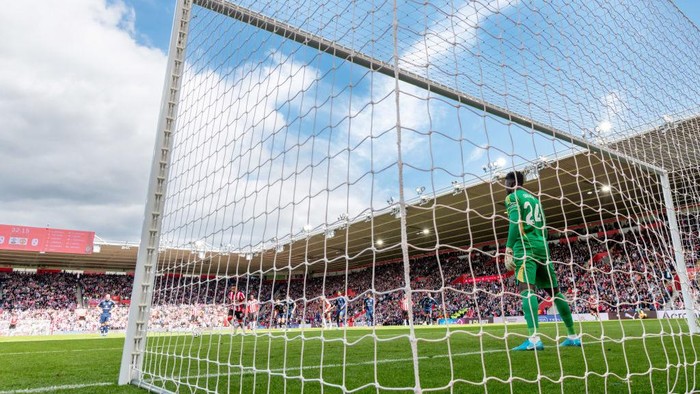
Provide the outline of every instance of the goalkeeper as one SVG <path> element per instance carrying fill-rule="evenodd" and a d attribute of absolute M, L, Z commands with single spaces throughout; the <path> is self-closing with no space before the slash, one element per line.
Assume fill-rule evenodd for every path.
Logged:
<path fill-rule="evenodd" d="M 507 270 L 515 270 L 515 277 L 518 284 L 523 303 L 523 309 L 530 337 L 522 344 L 512 349 L 513 351 L 538 350 L 543 350 L 544 346 L 538 335 L 538 300 L 535 287 L 544 289 L 551 297 L 566 327 L 568 336 L 560 345 L 561 347 L 576 346 L 581 346 L 581 342 L 576 334 L 571 310 L 564 295 L 559 291 L 558 284 L 553 267 L 549 257 L 544 216 L 540 201 L 522 187 L 524 183 L 524 175 L 520 172 L 511 172 L 506 175 L 505 184 L 507 195 L 505 199 L 508 214 L 509 226 L 505 260 Z"/>

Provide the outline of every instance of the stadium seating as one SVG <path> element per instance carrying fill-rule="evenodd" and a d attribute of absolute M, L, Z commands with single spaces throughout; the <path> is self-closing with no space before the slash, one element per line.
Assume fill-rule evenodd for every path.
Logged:
<path fill-rule="evenodd" d="M 225 295 L 229 286 L 235 284 L 247 294 L 253 294 L 261 301 L 260 324 L 264 326 L 270 324 L 273 301 L 288 296 L 297 301 L 294 323 L 319 324 L 319 296 L 324 293 L 330 299 L 338 291 L 348 295 L 350 320 L 360 316 L 362 308 L 362 295 L 373 288 L 375 292 L 377 324 L 401 324 L 402 320 L 399 304 L 404 286 L 403 263 L 390 263 L 367 268 L 344 275 L 330 275 L 285 281 L 261 281 L 259 276 L 233 278 L 162 275 L 156 279 L 152 327 L 157 330 L 170 330 L 215 327 L 223 323 Z M 663 307 L 672 299 L 665 285 L 673 273 L 671 262 L 657 259 L 649 245 L 666 241 L 651 238 L 656 234 L 637 230 L 603 239 L 583 237 L 574 242 L 550 241 L 550 249 L 562 290 L 567 293 L 574 313 L 589 312 L 591 295 L 598 300 L 601 311 L 632 312 L 638 307 L 653 310 Z M 54 332 L 95 331 L 97 312 L 91 312 L 96 300 L 108 293 L 121 302 L 110 323 L 115 330 L 126 326 L 128 300 L 134 278 L 127 275 L 81 275 L 69 273 L 32 274 L 13 272 L 0 274 L 0 318 L 9 319 L 12 313 L 23 319 L 50 319 Z M 512 278 L 461 283 L 456 278 L 496 278 L 505 273 L 503 264 L 496 259 L 493 251 L 468 253 L 453 251 L 436 256 L 415 258 L 410 263 L 416 323 L 426 320 L 418 307 L 420 300 L 430 294 L 439 302 L 433 316 L 447 317 L 464 312 L 480 318 L 519 315 L 519 296 Z M 700 243 L 696 237 L 685 240 L 688 266 L 695 266 L 700 250 Z M 687 228 L 698 224 L 685 216 L 680 222 Z M 682 299 L 676 298 L 672 309 L 683 308 Z"/>

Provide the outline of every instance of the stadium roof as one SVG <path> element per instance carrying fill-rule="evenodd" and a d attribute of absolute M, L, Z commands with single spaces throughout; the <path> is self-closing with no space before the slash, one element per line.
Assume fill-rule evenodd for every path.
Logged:
<path fill-rule="evenodd" d="M 695 169 L 700 168 L 700 158 L 699 153 L 700 141 L 698 137 L 700 133 L 700 115 L 680 121 L 674 122 L 670 121 L 661 126 L 616 142 L 612 143 L 610 147 L 640 160 L 663 168 L 671 172 L 675 172 L 690 168 Z"/>
<path fill-rule="evenodd" d="M 275 266 L 281 269 L 291 265 L 296 273 L 304 272 L 304 261 L 309 260 L 309 272 L 324 272 L 324 258 L 329 261 L 327 269 L 333 271 L 362 266 L 377 261 L 396 259 L 402 256 L 400 222 L 391 211 L 374 216 L 373 222 L 362 219 L 350 223 L 348 227 L 336 229 L 333 237 L 328 239 L 324 233 L 311 234 L 306 238 L 287 244 L 281 252 L 270 250 L 250 256 L 232 253 L 208 253 L 203 260 L 192 249 L 167 249 L 161 257 L 167 254 L 168 260 L 179 262 L 170 270 L 195 274 L 231 274 Z M 539 179 L 530 181 L 528 187 L 535 192 L 540 192 L 549 226 L 555 229 L 571 228 L 584 223 L 595 225 L 606 219 L 617 217 L 621 220 L 644 217 L 648 212 L 640 211 L 637 204 L 622 203 L 621 194 L 648 207 L 650 201 L 662 201 L 657 183 L 644 182 L 650 174 L 639 174 L 640 170 L 621 162 L 600 160 L 598 156 L 588 153 L 581 153 L 551 163 L 539 172 Z M 482 182 L 456 191 L 449 190 L 421 205 L 417 201 L 408 206 L 407 217 L 408 239 L 411 255 L 432 251 L 435 247 L 467 249 L 471 246 L 505 239 L 507 227 L 504 202 L 505 192 L 499 182 Z M 88 255 L 43 254 L 30 252 L 0 251 L 0 264 L 10 266 L 129 271 L 134 269 L 138 246 L 125 244 L 102 244 L 99 253 Z M 633 177 L 642 182 L 632 182 Z"/>
<path fill-rule="evenodd" d="M 663 201 L 657 183 L 634 183 L 629 175 L 640 171 L 624 163 L 602 162 L 598 156 L 584 153 L 555 162 L 539 172 L 539 179 L 526 185 L 532 191 L 541 193 L 542 202 L 549 227 L 555 229 L 570 229 L 585 223 L 594 226 L 608 219 L 616 217 L 621 220 L 631 218 L 637 220 L 648 215 L 649 211 L 640 211 L 639 206 L 654 201 Z M 448 192 L 437 197 L 434 202 L 423 205 L 409 205 L 407 213 L 408 241 L 411 255 L 432 251 L 438 246 L 442 248 L 460 248 L 466 251 L 473 246 L 496 240 L 504 241 L 507 235 L 507 224 L 504 201 L 505 191 L 499 182 L 483 182 L 456 193 Z M 345 270 L 346 260 L 343 256 L 347 246 L 348 254 L 352 259 L 351 265 L 402 257 L 400 245 L 401 235 L 399 220 L 389 213 L 374 218 L 373 239 L 371 222 L 352 223 L 347 230 L 338 230 L 333 238 L 327 240 L 323 234 L 316 235 L 307 240 L 297 241 L 281 255 L 276 255 L 281 266 L 288 265 L 290 249 L 292 262 L 302 262 L 306 253 L 311 263 L 326 256 L 330 260 L 328 270 Z M 621 193 L 639 204 L 622 203 Z M 378 249 L 384 248 L 375 259 L 372 248 L 373 243 Z M 269 256 L 263 256 L 263 261 L 273 259 L 274 253 Z M 380 238 L 383 242 L 382 247 L 375 244 Z M 628 174 L 626 179 L 620 174 Z"/>
<path fill-rule="evenodd" d="M 594 226 L 613 218 L 638 220 L 663 211 L 661 191 L 654 175 L 616 159 L 601 160 L 598 155 L 585 152 L 551 162 L 539 172 L 539 177 L 526 184 L 529 190 L 540 193 L 549 228 L 562 231 L 586 224 Z M 178 262 L 167 270 L 195 274 L 232 274 L 259 269 L 268 270 L 274 266 L 284 271 L 291 266 L 295 273 L 303 273 L 308 265 L 309 272 L 340 271 L 379 262 L 402 258 L 400 220 L 388 209 L 370 219 L 362 218 L 353 221 L 345 228 L 335 228 L 333 237 L 327 237 L 323 231 L 285 245 L 282 251 L 268 250 L 251 255 L 207 252 L 203 258 L 193 249 L 166 249 L 160 259 Z M 458 185 L 421 204 L 420 200 L 410 201 L 407 210 L 407 237 L 410 256 L 432 252 L 438 247 L 442 249 L 458 248 L 466 251 L 478 245 L 505 239 L 507 227 L 504 202 L 505 192 L 501 184 L 484 179 L 474 185 Z M 677 207 L 695 206 L 699 204 L 697 190 L 700 179 L 700 162 L 695 145 L 700 134 L 700 116 L 671 124 L 613 143 L 611 147 L 631 156 L 669 169 Z M 33 252 L 0 251 L 0 266 L 35 267 L 86 270 L 133 271 L 137 257 L 138 245 L 125 243 L 101 243 L 100 252 L 89 255 L 44 254 Z"/>
<path fill-rule="evenodd" d="M 695 116 L 681 121 L 671 122 L 651 130 L 611 144 L 610 147 L 640 160 L 663 168 L 669 171 L 670 175 L 671 188 L 674 192 L 674 199 L 677 207 L 694 206 L 700 203 L 700 170 L 700 124 L 700 116 Z"/>
<path fill-rule="evenodd" d="M 45 253 L 7 250 L 0 250 L 0 266 L 4 266 L 30 268 L 56 268 L 72 270 L 92 270 L 133 271 L 137 256 L 138 246 L 134 244 L 120 243 L 122 244 L 98 244 L 101 252 L 83 255 L 55 253 Z"/>

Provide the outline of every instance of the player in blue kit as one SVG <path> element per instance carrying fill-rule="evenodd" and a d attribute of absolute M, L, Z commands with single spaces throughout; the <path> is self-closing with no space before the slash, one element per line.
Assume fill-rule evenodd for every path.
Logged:
<path fill-rule="evenodd" d="M 341 291 L 337 291 L 337 297 L 335 300 L 337 312 L 336 314 L 337 324 L 337 328 L 341 327 L 341 322 L 345 324 L 347 312 L 347 299 L 342 295 Z"/>
<path fill-rule="evenodd" d="M 366 324 L 369 326 L 374 326 L 374 308 L 375 300 L 371 294 L 367 293 L 365 298 L 364 301 L 364 305 L 366 320 Z"/>
<path fill-rule="evenodd" d="M 432 325 L 434 321 L 433 320 L 433 312 L 435 307 L 438 303 L 429 293 L 419 302 L 423 310 L 423 314 L 425 319 L 426 324 Z"/>
<path fill-rule="evenodd" d="M 116 305 L 112 300 L 109 294 L 106 294 L 104 299 L 98 304 L 97 308 L 101 311 L 100 318 L 100 332 L 101 336 L 106 336 L 109 330 L 109 326 L 108 322 L 111 315 L 111 311 Z"/>
<path fill-rule="evenodd" d="M 292 322 L 293 321 L 294 313 L 296 309 L 296 304 L 294 300 L 293 300 L 288 296 L 287 296 L 284 307 L 285 315 L 285 327 L 288 328 Z"/>

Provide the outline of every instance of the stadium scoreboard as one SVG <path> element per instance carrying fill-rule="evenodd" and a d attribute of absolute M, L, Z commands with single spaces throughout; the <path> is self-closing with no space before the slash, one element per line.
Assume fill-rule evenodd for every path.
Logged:
<path fill-rule="evenodd" d="M 93 250 L 94 236 L 95 232 L 71 230 L 33 227 L 13 225 L 6 225 L 0 224 L 0 250 L 6 250 L 25 251 L 45 253 L 86 254 L 92 254 Z"/>

